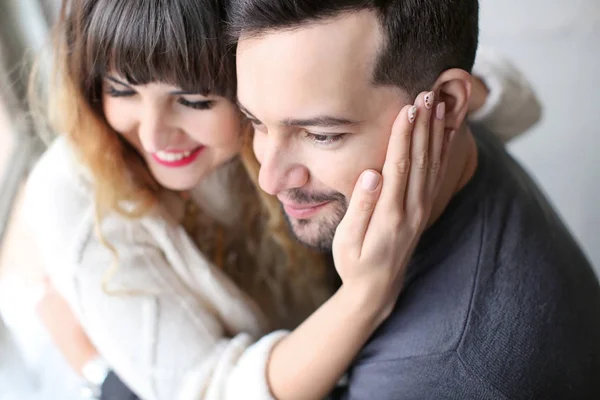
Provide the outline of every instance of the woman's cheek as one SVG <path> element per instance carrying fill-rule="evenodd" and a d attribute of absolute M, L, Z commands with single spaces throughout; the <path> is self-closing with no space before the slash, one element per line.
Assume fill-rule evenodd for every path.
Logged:
<path fill-rule="evenodd" d="M 119 100 L 108 96 L 105 96 L 103 104 L 103 109 L 105 118 L 110 127 L 116 132 L 122 136 L 139 151 L 141 151 L 141 144 L 135 128 L 135 110 L 131 109 L 130 105 L 125 102 Z"/>
<path fill-rule="evenodd" d="M 227 104 L 223 109 L 219 110 L 217 118 L 217 130 L 212 130 L 217 132 L 219 141 L 223 147 L 227 147 L 232 149 L 232 151 L 239 151 L 241 144 L 242 135 L 241 126 L 241 119 L 239 113 L 236 108 L 232 105 Z"/>
<path fill-rule="evenodd" d="M 132 118 L 130 111 L 127 106 L 123 102 L 109 96 L 105 96 L 103 100 L 103 109 L 105 117 L 108 123 L 115 131 L 120 132 L 125 132 L 129 130 L 128 127 Z"/>

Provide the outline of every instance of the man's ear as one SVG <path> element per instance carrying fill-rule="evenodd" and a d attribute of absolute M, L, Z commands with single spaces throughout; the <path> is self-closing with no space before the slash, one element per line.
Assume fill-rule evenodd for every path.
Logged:
<path fill-rule="evenodd" d="M 451 69 L 442 73 L 435 82 L 433 89 L 436 92 L 438 100 L 446 103 L 446 130 L 459 130 L 463 124 L 467 114 L 469 105 L 469 100 L 471 92 L 471 75 L 463 69 Z"/>

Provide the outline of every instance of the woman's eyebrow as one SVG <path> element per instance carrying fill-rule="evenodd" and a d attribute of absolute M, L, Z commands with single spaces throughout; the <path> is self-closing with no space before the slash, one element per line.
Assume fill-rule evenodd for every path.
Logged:
<path fill-rule="evenodd" d="M 178 91 L 169 92 L 173 95 L 197 95 L 206 97 L 207 96 L 199 92 L 182 90 L 176 90 Z"/>
<path fill-rule="evenodd" d="M 130 84 L 122 81 L 110 75 L 105 75 L 105 78 L 115 83 L 125 86 L 131 86 Z"/>

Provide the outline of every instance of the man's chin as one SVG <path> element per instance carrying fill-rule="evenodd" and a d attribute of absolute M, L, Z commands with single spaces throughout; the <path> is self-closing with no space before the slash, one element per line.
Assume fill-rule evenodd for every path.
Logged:
<path fill-rule="evenodd" d="M 328 200 L 326 204 L 311 213 L 307 213 L 306 217 L 287 213 L 286 208 L 282 205 L 283 212 L 289 228 L 296 240 L 306 246 L 318 251 L 327 252 L 331 251 L 334 235 L 337 227 L 343 218 L 347 209 L 347 200 L 341 194 L 327 199 L 309 199 L 315 202 Z"/>
<path fill-rule="evenodd" d="M 322 252 L 330 252 L 332 247 L 333 237 L 333 232 L 328 232 L 327 227 L 323 227 L 316 221 L 309 219 L 296 219 L 285 214 L 291 232 L 297 241 L 308 248 Z"/>

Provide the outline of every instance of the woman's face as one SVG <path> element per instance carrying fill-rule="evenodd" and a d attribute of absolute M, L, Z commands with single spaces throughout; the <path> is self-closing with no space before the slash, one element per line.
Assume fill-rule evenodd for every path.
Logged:
<path fill-rule="evenodd" d="M 241 142 L 240 127 L 240 114 L 236 106 L 226 98 L 218 96 L 207 96 L 184 92 L 178 87 L 162 83 L 152 83 L 145 85 L 132 85 L 118 75 L 110 74 L 104 77 L 103 88 L 103 110 L 108 123 L 132 145 L 138 150 L 145 160 L 152 174 L 161 185 L 172 190 L 187 190 L 192 188 L 205 176 L 234 157 L 239 151 Z"/>

